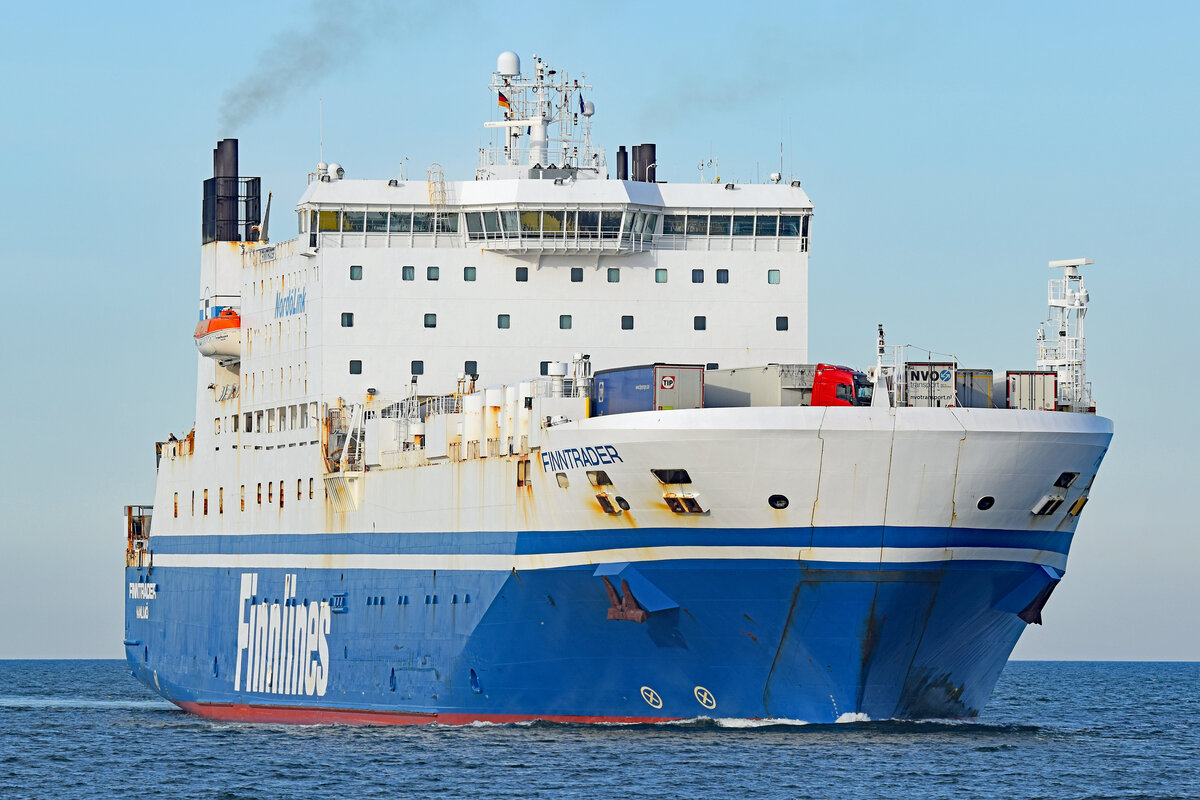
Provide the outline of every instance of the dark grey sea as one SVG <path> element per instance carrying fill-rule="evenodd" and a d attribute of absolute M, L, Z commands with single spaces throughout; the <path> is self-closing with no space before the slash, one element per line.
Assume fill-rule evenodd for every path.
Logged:
<path fill-rule="evenodd" d="M 121 661 L 0 661 L 0 798 L 380 798 L 415 797 L 550 798 L 811 798 L 1200 798 L 1200 663 L 1010 662 L 980 719 L 964 722 L 861 722 L 833 725 L 757 725 L 699 720 L 677 724 L 597 727 L 543 723 L 462 727 L 361 728 L 338 726 L 297 727 L 207 722 L 180 712 L 134 681 Z"/>

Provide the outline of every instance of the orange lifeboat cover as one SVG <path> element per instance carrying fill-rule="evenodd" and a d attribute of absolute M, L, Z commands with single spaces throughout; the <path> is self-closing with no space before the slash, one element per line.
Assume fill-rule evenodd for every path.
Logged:
<path fill-rule="evenodd" d="M 200 321 L 197 325 L 194 334 L 194 338 L 199 338 L 218 330 L 240 328 L 240 315 L 234 310 L 230 308 L 225 308 L 215 317 Z"/>

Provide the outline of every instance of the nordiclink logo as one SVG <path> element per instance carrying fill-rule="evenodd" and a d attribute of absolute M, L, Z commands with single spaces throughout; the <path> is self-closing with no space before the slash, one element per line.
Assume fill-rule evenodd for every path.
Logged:
<path fill-rule="evenodd" d="M 279 318 L 304 313 L 306 309 L 306 290 L 293 288 L 285 294 L 280 292 L 276 292 L 275 309 L 275 317 Z"/>

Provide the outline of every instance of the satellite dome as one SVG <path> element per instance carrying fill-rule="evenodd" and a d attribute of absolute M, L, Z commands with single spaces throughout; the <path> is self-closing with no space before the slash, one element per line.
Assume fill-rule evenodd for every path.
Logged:
<path fill-rule="evenodd" d="M 504 76 L 514 77 L 520 74 L 520 62 L 519 57 L 514 51 L 505 51 L 498 56 L 497 63 L 497 73 Z"/>
<path fill-rule="evenodd" d="M 592 101 L 585 101 L 583 105 L 583 116 L 590 117 L 594 115 L 595 111 L 594 105 Z"/>

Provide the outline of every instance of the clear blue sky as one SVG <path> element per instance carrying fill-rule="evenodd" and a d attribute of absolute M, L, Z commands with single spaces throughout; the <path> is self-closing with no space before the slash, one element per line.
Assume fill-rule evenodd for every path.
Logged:
<path fill-rule="evenodd" d="M 957 353 L 965 367 L 1031 368 L 1050 259 L 1090 256 L 1089 372 L 1101 412 L 1115 420 L 1117 435 L 1075 539 L 1066 579 L 1015 653 L 1023 658 L 1200 659 L 1200 526 L 1190 505 L 1197 469 L 1195 330 L 1198 119 L 1200 5 L 1192 3 L 629 3 L 459 6 L 224 2 L 166 4 L 22 3 L 6 8 L 0 148 L 5 168 L 2 317 L 11 365 L 3 394 L 7 457 L 0 464 L 0 578 L 11 608 L 0 621 L 0 657 L 121 657 L 122 504 L 152 499 L 155 441 L 192 424 L 201 188 L 217 137 L 240 137 L 243 173 L 260 175 L 275 195 L 273 239 L 295 228 L 291 209 L 318 157 L 318 103 L 323 97 L 325 153 L 355 177 L 393 177 L 405 157 L 415 177 L 437 160 L 451 179 L 469 177 L 494 100 L 485 87 L 500 50 L 538 55 L 595 83 L 595 140 L 603 147 L 656 141 L 660 180 L 695 180 L 696 162 L 713 154 L 724 178 L 749 182 L 778 168 L 782 140 L 786 173 L 801 179 L 816 205 L 811 265 L 810 356 L 863 365 L 871 362 L 874 325 L 883 321 L 890 339 Z"/>

